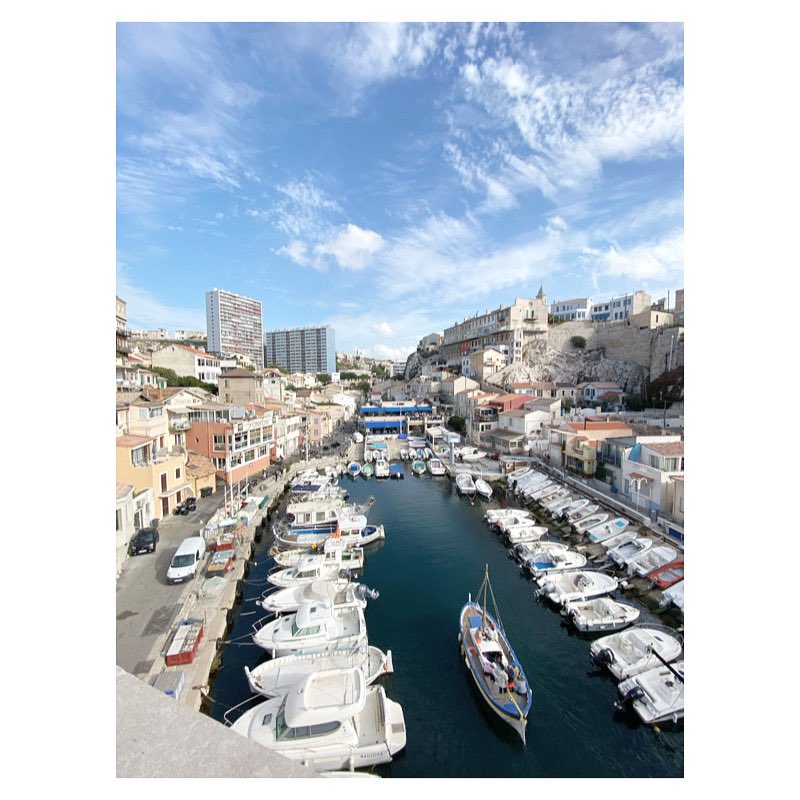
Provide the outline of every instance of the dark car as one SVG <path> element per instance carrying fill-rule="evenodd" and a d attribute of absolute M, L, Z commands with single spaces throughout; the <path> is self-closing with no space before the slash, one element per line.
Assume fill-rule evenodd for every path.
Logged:
<path fill-rule="evenodd" d="M 129 547 L 129 551 L 131 555 L 135 555 L 147 552 L 155 552 L 159 537 L 158 531 L 154 528 L 150 527 L 139 530 L 131 539 Z"/>
<path fill-rule="evenodd" d="M 185 502 L 185 506 L 188 511 L 192 511 L 196 510 L 196 498 L 190 496 Z"/>
<path fill-rule="evenodd" d="M 185 515 L 189 513 L 189 509 L 185 501 L 176 506 L 173 512 L 176 515 Z"/>

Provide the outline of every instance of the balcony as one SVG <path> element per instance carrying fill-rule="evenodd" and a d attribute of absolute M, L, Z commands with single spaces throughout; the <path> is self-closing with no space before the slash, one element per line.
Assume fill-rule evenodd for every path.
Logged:
<path fill-rule="evenodd" d="M 192 426 L 191 422 L 185 419 L 175 419 L 170 421 L 169 426 L 170 431 L 188 431 Z"/>

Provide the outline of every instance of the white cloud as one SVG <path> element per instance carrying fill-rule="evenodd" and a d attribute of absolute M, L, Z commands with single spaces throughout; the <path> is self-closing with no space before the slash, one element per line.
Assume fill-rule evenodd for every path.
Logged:
<path fill-rule="evenodd" d="M 148 291 L 140 288 L 133 283 L 125 263 L 120 263 L 117 269 L 116 293 L 126 301 L 129 327 L 149 329 L 156 328 L 174 329 L 205 330 L 206 326 L 205 308 L 186 308 L 166 304 Z M 202 300 L 205 296 L 200 294 Z"/>
<path fill-rule="evenodd" d="M 345 227 L 338 232 L 333 238 L 316 246 L 314 252 L 321 255 L 332 255 L 341 268 L 356 270 L 361 270 L 368 266 L 373 256 L 383 248 L 385 243 L 380 234 L 370 230 L 363 229 L 349 222 Z"/>
<path fill-rule="evenodd" d="M 324 271 L 327 267 L 321 259 L 309 257 L 307 245 L 299 240 L 294 240 L 275 251 L 277 255 L 284 255 L 288 257 L 295 263 L 301 266 L 310 267 L 319 271 Z"/>
<path fill-rule="evenodd" d="M 592 266 L 602 274 L 615 278 L 627 278 L 635 282 L 646 283 L 675 281 L 681 284 L 683 279 L 683 231 L 674 231 L 659 240 L 641 243 L 627 247 L 622 247 L 617 244 L 612 244 L 599 252 L 593 251 L 590 256 Z"/>

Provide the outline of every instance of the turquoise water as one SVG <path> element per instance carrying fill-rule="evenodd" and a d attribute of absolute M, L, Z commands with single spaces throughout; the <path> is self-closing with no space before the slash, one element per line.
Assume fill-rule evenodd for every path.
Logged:
<path fill-rule="evenodd" d="M 366 612 L 370 643 L 393 653 L 395 673 L 386 680 L 387 695 L 403 706 L 408 739 L 404 753 L 376 772 L 386 777 L 683 777 L 684 739 L 683 730 L 656 732 L 614 711 L 615 680 L 589 665 L 589 640 L 562 626 L 559 614 L 534 597 L 533 586 L 481 518 L 486 508 L 500 504 L 461 499 L 449 478 L 416 477 L 408 473 L 404 481 L 342 480 L 355 502 L 376 498 L 369 517 L 371 523 L 383 523 L 387 540 L 369 550 L 361 582 L 380 591 L 380 598 L 369 602 Z M 525 747 L 514 731 L 488 711 L 464 666 L 457 642 L 459 613 L 470 592 L 475 595 L 483 579 L 484 563 L 489 565 L 490 579 L 504 628 L 534 690 Z M 242 666 L 254 666 L 265 658 L 262 650 L 248 643 L 249 626 L 264 613 L 252 602 L 265 588 L 264 577 L 272 562 L 262 555 L 247 579 L 242 607 L 232 626 L 222 665 L 211 687 L 211 714 L 220 720 L 225 709 L 250 696 Z"/>

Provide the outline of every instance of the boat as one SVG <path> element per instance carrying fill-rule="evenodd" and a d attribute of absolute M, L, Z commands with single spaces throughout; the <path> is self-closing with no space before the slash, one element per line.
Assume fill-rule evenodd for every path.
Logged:
<path fill-rule="evenodd" d="M 402 448 L 400 452 L 400 457 L 402 461 L 407 461 L 408 459 L 408 451 L 406 448 Z"/>
<path fill-rule="evenodd" d="M 335 529 L 338 517 L 345 505 L 344 499 L 340 497 L 324 497 L 322 498 L 289 503 L 283 516 L 280 521 L 284 523 L 291 530 L 303 529 L 308 531 L 319 530 L 331 530 Z"/>
<path fill-rule="evenodd" d="M 523 562 L 523 568 L 533 577 L 539 577 L 546 574 L 562 572 L 567 570 L 578 569 L 586 565 L 587 558 L 584 554 L 571 550 L 563 551 L 540 551 L 532 553 Z"/>
<path fill-rule="evenodd" d="M 385 538 L 384 525 L 368 525 L 366 516 L 362 514 L 347 517 L 343 514 L 339 519 L 338 528 L 331 532 L 306 532 L 290 531 L 274 526 L 273 531 L 276 543 L 279 547 L 295 549 L 304 548 L 314 551 L 324 547 L 328 540 L 340 538 L 343 547 L 347 548 L 364 545 Z"/>
<path fill-rule="evenodd" d="M 530 517 L 532 512 L 526 509 L 504 508 L 498 508 L 496 509 L 490 509 L 485 512 L 484 517 L 485 521 L 491 525 L 496 525 L 498 521 L 504 518 L 513 516 L 520 517 Z"/>
<path fill-rule="evenodd" d="M 614 548 L 634 540 L 639 536 L 636 530 L 629 527 L 620 533 L 602 541 L 600 544 L 605 548 L 607 552 Z"/>
<path fill-rule="evenodd" d="M 364 453 L 364 458 L 365 462 L 371 464 L 374 459 L 374 453 L 371 449 L 367 448 Z M 363 466 L 362 469 L 363 472 Z"/>
<path fill-rule="evenodd" d="M 615 678 L 620 681 L 632 676 L 661 665 L 663 661 L 671 662 L 682 654 L 682 643 L 672 632 L 668 632 L 660 626 L 637 626 L 600 638 L 590 645 L 590 656 L 592 663 L 598 666 L 606 666 Z"/>
<path fill-rule="evenodd" d="M 571 505 L 574 499 L 567 491 L 567 494 L 561 497 L 551 498 L 542 506 L 548 515 L 552 517 L 559 517 L 563 509 Z"/>
<path fill-rule="evenodd" d="M 366 479 L 371 478 L 374 473 L 374 469 L 371 463 L 367 462 L 362 465 L 361 470 L 361 475 Z"/>
<path fill-rule="evenodd" d="M 390 468 L 389 464 L 386 460 L 382 458 L 377 458 L 374 464 L 375 478 L 388 478 L 390 474 Z"/>
<path fill-rule="evenodd" d="M 662 590 L 668 588 L 684 578 L 684 560 L 681 558 L 664 565 L 649 572 L 646 576 L 653 584 L 657 588 Z"/>
<path fill-rule="evenodd" d="M 552 486 L 551 492 L 558 488 L 558 485 L 554 483 L 551 479 L 548 478 L 543 481 L 533 484 L 527 483 L 521 486 L 518 485 L 517 493 L 522 495 L 526 499 L 530 500 L 534 499 L 534 495 L 540 493 L 544 494 Z"/>
<path fill-rule="evenodd" d="M 379 685 L 367 686 L 363 670 L 355 668 L 325 670 L 311 673 L 292 687 L 285 696 L 271 698 L 246 712 L 233 723 L 232 730 L 276 753 L 318 771 L 349 769 L 388 763 L 406 746 L 406 730 L 401 706 L 387 698 L 384 688 Z"/>
<path fill-rule="evenodd" d="M 359 476 L 361 471 L 361 465 L 357 462 L 353 461 L 348 464 L 347 469 L 347 473 L 351 478 L 355 478 Z"/>
<path fill-rule="evenodd" d="M 493 492 L 492 488 L 487 482 L 480 478 L 474 480 L 475 485 L 475 489 L 477 494 L 486 499 L 491 499 Z"/>
<path fill-rule="evenodd" d="M 305 679 L 310 673 L 331 669 L 341 669 L 359 667 L 364 671 L 366 685 L 370 685 L 382 676 L 393 672 L 392 651 L 383 652 L 378 648 L 371 645 L 362 645 L 353 649 L 324 653 L 300 655 L 290 655 L 266 661 L 251 670 L 245 666 L 244 670 L 252 693 L 270 697 L 284 696 L 296 682 Z"/>
<path fill-rule="evenodd" d="M 569 489 L 565 487 L 557 486 L 551 491 L 546 491 L 537 497 L 532 498 L 543 508 L 546 508 L 548 504 L 561 499 L 569 497 Z"/>
<path fill-rule="evenodd" d="M 473 497 L 477 491 L 472 476 L 468 473 L 458 473 L 456 476 L 456 487 L 459 494 Z"/>
<path fill-rule="evenodd" d="M 640 615 L 640 611 L 631 605 L 618 602 L 606 597 L 600 597 L 582 601 L 569 601 L 564 604 L 563 611 L 577 630 L 586 633 L 620 630 L 636 621 Z"/>
<path fill-rule="evenodd" d="M 661 607 L 665 607 L 672 603 L 678 608 L 682 610 L 684 609 L 684 581 L 680 580 L 661 592 L 663 596 L 659 604 Z"/>
<path fill-rule="evenodd" d="M 539 552 L 551 554 L 556 553 L 562 553 L 568 550 L 568 545 L 559 542 L 538 540 L 536 541 L 516 544 L 511 550 L 513 554 L 519 561 L 524 562 L 527 557 Z"/>
<path fill-rule="evenodd" d="M 355 605 L 336 606 L 329 599 L 302 604 L 295 612 L 266 623 L 255 631 L 252 639 L 257 645 L 270 652 L 274 658 L 295 653 L 316 653 L 343 649 L 360 645 L 366 638 L 366 626 L 363 609 Z"/>
<path fill-rule="evenodd" d="M 612 562 L 622 569 L 627 567 L 631 560 L 642 555 L 652 547 L 653 543 L 653 539 L 646 537 L 638 537 L 634 539 L 608 550 L 608 555 Z"/>
<path fill-rule="evenodd" d="M 335 606 L 358 605 L 362 608 L 366 607 L 368 599 L 377 599 L 379 592 L 370 589 L 363 584 L 350 582 L 347 577 L 331 580 L 319 579 L 281 589 L 265 595 L 259 604 L 268 612 L 274 614 L 283 614 L 296 612 L 302 604 L 320 600 L 330 600 Z"/>
<path fill-rule="evenodd" d="M 670 664 L 665 664 L 630 677 L 619 683 L 617 688 L 619 699 L 615 704 L 617 708 L 631 707 L 643 723 L 650 725 L 668 722 L 676 723 L 684 717 L 684 661 L 680 660 Z"/>
<path fill-rule="evenodd" d="M 446 468 L 444 463 L 438 458 L 431 458 L 427 464 L 427 468 L 432 476 L 441 476 L 446 474 Z"/>
<path fill-rule="evenodd" d="M 616 589 L 618 585 L 617 579 L 602 572 L 591 570 L 578 570 L 574 571 L 544 575 L 536 580 L 538 593 L 557 605 L 561 605 L 571 600 L 583 600 L 608 594 Z"/>
<path fill-rule="evenodd" d="M 572 526 L 574 532 L 581 533 L 606 521 L 611 516 L 607 513 L 601 513 L 588 516 L 573 523 Z"/>
<path fill-rule="evenodd" d="M 396 463 L 392 463 L 389 467 L 389 471 L 391 479 L 404 479 L 405 475 L 404 467 L 400 464 Z"/>
<path fill-rule="evenodd" d="M 428 459 L 427 449 L 423 446 L 424 447 L 419 447 L 416 451 L 417 458 L 424 461 Z"/>
<path fill-rule="evenodd" d="M 355 563 L 351 561 L 346 562 L 341 558 L 342 550 L 336 550 L 333 554 L 321 553 L 310 553 L 301 558 L 296 565 L 278 570 L 269 574 L 267 578 L 268 583 L 281 588 L 307 583 L 317 579 L 328 580 L 333 580 L 353 569 L 356 569 Z"/>
<path fill-rule="evenodd" d="M 487 453 L 476 448 L 464 447 L 457 451 L 458 454 L 463 462 L 475 462 L 487 456 Z"/>
<path fill-rule="evenodd" d="M 506 531 L 505 536 L 507 543 L 512 546 L 517 544 L 535 541 L 540 539 L 548 533 L 548 529 L 544 526 L 526 525 L 514 526 Z"/>
<path fill-rule="evenodd" d="M 558 516 L 568 520 L 569 515 L 579 511 L 589 505 L 590 501 L 586 498 L 581 498 L 574 500 L 568 505 L 559 510 Z"/>
<path fill-rule="evenodd" d="M 494 526 L 500 536 L 506 536 L 512 530 L 535 525 L 536 519 L 531 516 L 519 516 L 515 515 L 502 518 L 497 521 Z"/>
<path fill-rule="evenodd" d="M 513 485 L 514 490 L 518 493 L 531 489 L 537 486 L 543 486 L 546 481 L 550 480 L 546 474 L 531 469 L 527 474 L 516 480 Z"/>
<path fill-rule="evenodd" d="M 426 467 L 425 462 L 421 459 L 417 458 L 412 461 L 411 468 L 412 472 L 416 475 L 422 475 L 426 471 Z"/>
<path fill-rule="evenodd" d="M 356 547 L 346 547 L 341 538 L 332 536 L 325 541 L 322 546 L 322 552 L 327 556 L 334 559 L 340 558 L 344 569 L 359 570 L 363 568 L 364 562 L 364 550 Z M 276 565 L 283 567 L 291 567 L 297 565 L 301 558 L 307 555 L 311 552 L 318 551 L 316 545 L 313 550 L 298 548 L 270 553 Z M 337 550 L 342 552 L 340 556 L 333 555 Z"/>
<path fill-rule="evenodd" d="M 678 549 L 669 545 L 659 545 L 653 547 L 647 552 L 630 559 L 628 563 L 628 570 L 630 574 L 643 576 L 654 570 L 675 560 L 678 555 Z"/>
<path fill-rule="evenodd" d="M 525 744 L 527 719 L 532 703 L 532 692 L 522 667 L 508 640 L 497 612 L 493 594 L 492 599 L 495 609 L 494 617 L 487 609 L 488 593 L 491 589 L 487 564 L 483 582 L 477 593 L 476 598 L 483 596 L 482 604 L 468 596 L 468 602 L 462 607 L 459 618 L 459 635 L 460 649 L 465 665 L 482 697 L 492 711 L 515 730 Z"/>
<path fill-rule="evenodd" d="M 630 523 L 620 516 L 584 530 L 590 541 L 595 542 L 600 542 L 623 531 Z"/>
<path fill-rule="evenodd" d="M 573 511 L 568 512 L 565 516 L 565 519 L 574 526 L 574 524 L 584 519 L 593 515 L 599 511 L 600 507 L 597 503 L 593 503 L 581 507 Z"/>
<path fill-rule="evenodd" d="M 426 447 L 425 450 L 425 454 L 426 460 L 430 460 L 430 459 L 435 457 L 436 454 L 434 452 L 430 447 Z"/>
<path fill-rule="evenodd" d="M 527 466 L 516 469 L 509 473 L 506 477 L 507 484 L 511 487 L 513 487 L 517 481 L 525 476 L 533 473 L 534 471 L 531 467 Z"/>

